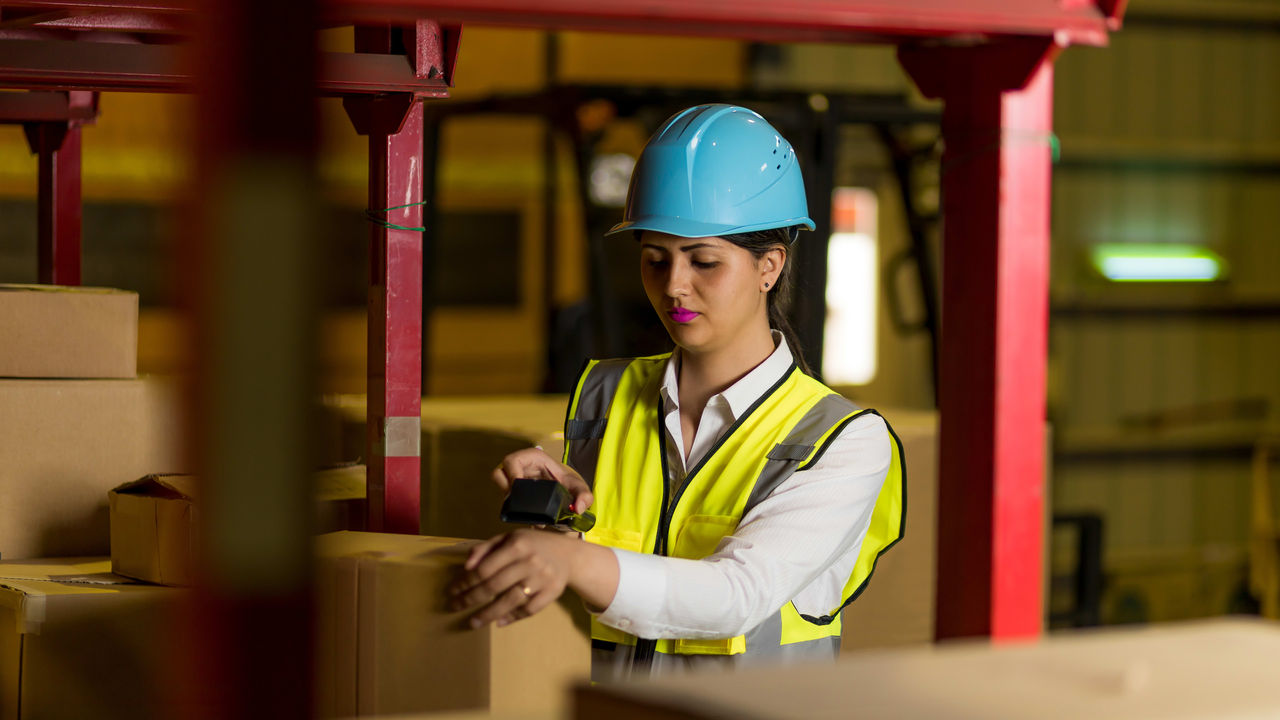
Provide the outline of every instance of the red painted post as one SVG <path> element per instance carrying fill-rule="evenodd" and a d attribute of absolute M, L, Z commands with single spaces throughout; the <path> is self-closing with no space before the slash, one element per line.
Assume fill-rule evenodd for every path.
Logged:
<path fill-rule="evenodd" d="M 76 122 L 40 122 L 25 125 L 24 129 L 32 152 L 38 154 L 38 197 L 37 202 L 38 282 L 46 284 L 81 285 L 81 128 Z"/>
<path fill-rule="evenodd" d="M 22 122 L 29 147 L 38 157 L 38 253 L 38 280 L 41 284 L 81 285 L 81 241 L 82 219 L 81 183 L 81 126 L 96 120 L 98 93 L 90 91 L 10 93 L 0 110 L 0 121 Z"/>
<path fill-rule="evenodd" d="M 944 227 L 939 405 L 941 410 L 936 632 L 938 639 L 988 635 L 995 639 L 1031 638 L 1041 632 L 1043 613 L 1044 484 L 1052 97 L 1052 41 L 1039 39 L 1017 39 L 970 47 L 902 48 L 898 57 L 926 95 L 944 99 L 942 181 Z"/>
<path fill-rule="evenodd" d="M 372 230 L 368 349 L 368 433 L 367 437 L 369 526 L 371 530 L 416 534 L 420 526 L 420 443 L 422 334 L 422 232 L 374 225 Z M 397 133 L 392 127 L 370 134 L 370 208 L 392 225 L 421 228 L 422 206 L 416 205 L 422 198 L 422 101 L 414 101 Z M 403 204 L 410 207 L 386 210 Z"/>
<path fill-rule="evenodd" d="M 368 524 L 369 530 L 413 534 L 420 531 L 421 410 L 423 345 L 423 214 L 422 210 L 424 113 L 421 98 L 408 93 L 370 97 L 346 97 L 343 105 L 358 133 L 369 136 L 369 210 L 375 221 L 371 223 L 371 270 L 368 312 L 368 364 L 366 445 Z M 356 27 L 356 53 L 407 53 L 417 78 L 448 78 L 455 45 L 436 22 L 421 19 L 409 27 L 374 26 Z"/>

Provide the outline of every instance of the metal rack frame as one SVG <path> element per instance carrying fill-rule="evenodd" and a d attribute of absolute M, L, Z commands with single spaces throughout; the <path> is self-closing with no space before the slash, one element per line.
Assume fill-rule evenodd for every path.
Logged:
<path fill-rule="evenodd" d="M 305 408 L 305 393 L 286 382 L 306 343 L 286 333 L 240 333 L 241 324 L 278 330 L 311 320 L 315 309 L 305 299 L 306 246 L 293 226 L 272 224 L 274 235 L 255 224 L 253 190 L 264 188 L 299 219 L 309 191 L 316 132 L 308 104 L 318 91 L 343 95 L 356 127 L 370 136 L 370 207 L 377 210 L 421 199 L 421 102 L 446 95 L 458 46 L 457 25 L 469 22 L 541 28 L 710 35 L 773 41 L 889 42 L 899 45 L 899 60 L 926 95 L 944 100 L 943 214 L 945 221 L 939 392 L 941 414 L 937 637 L 986 635 L 999 639 L 1033 636 L 1041 631 L 1045 386 L 1047 352 L 1050 146 L 1054 56 L 1068 44 L 1104 44 L 1124 13 L 1125 0 L 905 0 L 892 4 L 860 1 L 690 0 L 335 0 L 329 3 L 210 1 L 198 9 L 165 0 L 25 0 L 0 6 L 0 86 L 66 93 L 66 105 L 29 121 L 69 124 L 83 121 L 83 90 L 189 91 L 201 94 L 196 172 L 203 226 L 190 250 L 198 310 L 205 363 L 197 371 L 197 457 L 252 456 L 272 468 L 294 468 L 305 413 L 249 419 L 262 438 L 235 426 L 262 404 L 228 368 L 266 355 L 272 402 Z M 305 717 L 309 709 L 308 644 L 306 573 L 288 571 L 307 562 L 286 534 L 263 531 L 266 559 L 249 557 L 214 519 L 214 575 L 228 582 L 204 596 L 203 640 L 212 644 L 198 678 L 224 696 L 215 702 L 221 716 Z M 416 232 L 376 226 L 372 238 L 374 269 L 370 284 L 369 481 L 372 527 L 401 532 L 417 531 L 418 424 L 421 356 L 422 237 Z M 34 143 L 42 158 L 40 235 L 43 281 L 78 282 L 78 135 L 69 130 L 60 144 L 50 139 Z M 357 52 L 339 57 L 315 53 L 313 29 L 321 24 L 357 24 Z M 252 484 L 232 483 L 210 515 L 226 519 L 265 509 Z M 301 514 L 302 482 L 266 505 L 277 525 Z M 411 207 L 386 213 L 390 224 L 418 226 L 422 210 Z M 0 97 L 5 120 L 23 122 L 13 104 L 49 102 Z M 190 33 L 201 51 L 190 57 L 167 42 Z M 250 304 L 242 300 L 263 283 L 278 285 Z M 280 647 L 262 652 L 264 631 Z"/>

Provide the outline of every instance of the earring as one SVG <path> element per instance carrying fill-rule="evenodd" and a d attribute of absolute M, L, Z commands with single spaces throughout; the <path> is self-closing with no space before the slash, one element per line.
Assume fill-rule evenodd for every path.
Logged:
<path fill-rule="evenodd" d="M 770 283 L 766 282 L 765 284 L 764 282 L 764 287 L 766 290 L 770 287 Z"/>

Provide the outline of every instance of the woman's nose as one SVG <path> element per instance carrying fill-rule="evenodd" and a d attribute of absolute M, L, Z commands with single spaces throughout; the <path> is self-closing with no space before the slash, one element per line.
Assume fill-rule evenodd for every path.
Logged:
<path fill-rule="evenodd" d="M 684 263 L 678 262 L 672 262 L 669 268 L 666 285 L 666 292 L 669 297 L 678 297 L 687 296 L 689 289 L 689 273 L 687 268 Z"/>

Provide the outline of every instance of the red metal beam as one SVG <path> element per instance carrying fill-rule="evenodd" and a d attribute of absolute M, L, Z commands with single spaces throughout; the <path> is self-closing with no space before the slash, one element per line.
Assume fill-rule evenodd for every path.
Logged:
<path fill-rule="evenodd" d="M 538 0 L 328 0 L 323 13 L 329 22 L 366 23 L 377 21 L 405 23 L 427 16 L 448 24 L 469 22 L 557 29 L 690 34 L 778 41 L 831 41 L 876 40 L 890 42 L 908 38 L 998 35 L 1029 35 L 1055 37 L 1061 42 L 1102 45 L 1123 8 L 1124 0 L 1018 0 L 896 0 L 849 0 L 837 3 L 830 0 L 620 0 Z M 172 13 L 186 10 L 182 2 L 113 2 L 109 0 L 22 0 L 22 8 L 80 11 L 91 10 L 124 10 Z"/>
<path fill-rule="evenodd" d="M 1128 4 L 1128 0 L 1095 0 L 1098 7 L 1108 19 L 1108 27 L 1112 30 L 1119 30 L 1121 26 L 1123 16 Z"/>
<path fill-rule="evenodd" d="M 90 122 L 97 117 L 97 104 L 71 103 L 67 92 L 49 91 L 32 91 L 30 92 L 0 92 L 0 124 L 21 124 L 37 122 L 60 122 L 75 121 Z"/>
<path fill-rule="evenodd" d="M 27 27 L 74 31 L 106 31 L 132 33 L 179 35 L 192 30 L 189 15 L 147 13 L 139 12 L 92 12 L 81 14 L 68 10 L 26 14 L 20 11 L 7 10 L 0 13 L 0 29 Z"/>
<path fill-rule="evenodd" d="M 85 12 L 118 11 L 171 14 L 192 12 L 197 3 L 186 0 L 129 0 L 125 1 L 113 0 L 22 0 L 18 2 L 6 2 L 10 9 L 23 12 L 41 10 L 63 11 L 69 14 L 81 14 Z"/>
<path fill-rule="evenodd" d="M 735 37 L 773 41 L 890 41 L 931 36 L 1032 35 L 1055 37 L 1064 42 L 1101 45 L 1106 43 L 1108 20 L 1095 5 L 1066 3 L 1056 0 L 901 0 L 891 3 L 873 0 L 853 0 L 837 3 L 826 0 L 706 0 L 699 2 L 688 0 L 542 0 L 535 2 L 512 0 L 332 0 L 327 14 L 352 19 L 402 21 L 426 15 L 443 22 L 498 24 L 541 28 Z"/>
<path fill-rule="evenodd" d="M 79 41 L 6 39 L 0 42 L 5 51 L 0 57 L 0 86 L 18 88 L 67 88 L 109 91 L 188 92 L 194 88 L 195 76 L 190 68 L 181 62 L 182 49 L 173 46 Z M 403 55 L 364 53 L 327 53 L 320 53 L 321 77 L 317 85 L 321 93 L 334 95 L 411 92 L 421 97 L 447 97 L 448 86 L 443 75 L 423 76 L 416 74 L 409 58 Z"/>
<path fill-rule="evenodd" d="M 941 409 L 936 632 L 938 639 L 982 635 L 1005 639 L 1038 635 L 1042 625 L 1043 527 L 1051 137 L 1054 44 L 1047 40 L 1013 40 L 966 48 L 901 48 L 900 60 L 926 95 L 944 99 L 942 181 L 944 229 L 939 404 Z"/>

